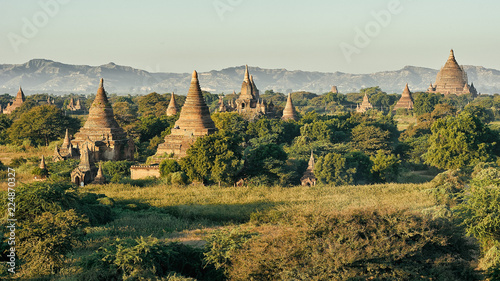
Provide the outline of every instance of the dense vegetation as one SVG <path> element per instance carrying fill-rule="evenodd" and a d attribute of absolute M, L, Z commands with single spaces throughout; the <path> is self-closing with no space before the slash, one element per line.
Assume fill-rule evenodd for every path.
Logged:
<path fill-rule="evenodd" d="M 16 277 L 20 279 L 107 280 L 461 280 L 500 280 L 500 156 L 499 95 L 477 97 L 414 93 L 414 111 L 391 109 L 400 96 L 385 93 L 378 86 L 350 94 L 297 92 L 291 95 L 301 115 L 297 122 L 262 117 L 256 120 L 248 120 L 235 113 L 213 113 L 212 117 L 218 129 L 217 133 L 197 140 L 184 159 L 166 159 L 160 165 L 161 179 L 131 180 L 129 168 L 136 162 L 128 161 L 103 162 L 103 171 L 110 184 L 76 187 L 69 182 L 69 174 L 78 164 L 78 160 L 52 162 L 50 158 L 55 146 L 60 145 L 66 127 L 73 135 L 85 120 L 85 115 L 71 115 L 60 108 L 67 104 L 68 97 L 54 97 L 56 105 L 40 105 L 47 95 L 30 96 L 23 106 L 10 115 L 0 115 L 0 179 L 7 179 L 7 166 L 16 169 L 19 184 L 16 189 L 17 247 L 18 264 Z M 109 96 L 118 122 L 135 141 L 137 162 L 146 162 L 173 126 L 178 117 L 164 115 L 171 94 L 152 93 L 145 96 Z M 298 186 L 312 151 L 316 161 L 314 172 L 319 181 L 315 187 Z M 352 111 L 366 93 L 376 109 L 361 115 Z M 283 109 L 286 98 L 282 93 L 267 91 L 261 95 Z M 6 259 L 10 246 L 3 242 L 0 273 L 8 279 Z M 217 109 L 218 95 L 203 92 L 211 110 Z M 4 203 L 2 226 L 6 238 L 7 211 Z M 47 170 L 38 169 L 41 155 L 46 155 Z M 81 101 L 89 108 L 93 98 L 80 96 Z M 176 95 L 177 105 L 182 105 L 185 97 Z M 5 95 L 0 97 L 0 104 L 9 99 Z M 3 200 L 7 202 L 8 193 L 2 192 Z M 35 176 L 47 179 L 33 182 Z"/>

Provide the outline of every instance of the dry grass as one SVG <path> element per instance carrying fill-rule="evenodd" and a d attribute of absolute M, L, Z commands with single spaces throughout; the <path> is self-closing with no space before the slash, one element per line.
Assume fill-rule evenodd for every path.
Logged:
<path fill-rule="evenodd" d="M 225 205 L 239 205 L 272 203 L 268 205 L 311 205 L 315 207 L 324 207 L 339 210 L 350 208 L 389 208 L 416 210 L 430 207 L 435 204 L 434 200 L 421 191 L 429 188 L 427 184 L 385 184 L 354 186 L 342 186 L 338 187 L 326 186 L 308 187 L 298 186 L 289 188 L 281 187 L 237 187 L 198 186 L 176 187 L 164 185 L 159 185 L 144 187 L 135 187 L 130 185 L 116 184 L 96 185 L 85 187 L 88 192 L 102 193 L 119 201 L 128 201 L 133 200 L 160 208 L 178 206 L 189 206 L 200 205 L 204 206 Z"/>

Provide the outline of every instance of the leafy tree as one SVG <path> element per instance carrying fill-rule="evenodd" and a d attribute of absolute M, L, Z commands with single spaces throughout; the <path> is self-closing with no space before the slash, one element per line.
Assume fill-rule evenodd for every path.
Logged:
<path fill-rule="evenodd" d="M 115 119 L 116 119 L 119 125 L 123 127 L 132 123 L 137 120 L 137 109 L 135 105 L 124 101 L 120 101 L 122 102 L 116 102 L 112 104 Z"/>
<path fill-rule="evenodd" d="M 48 145 L 50 141 L 53 141 L 59 139 L 64 136 L 66 128 L 72 131 L 77 131 L 80 126 L 80 120 L 70 117 L 64 115 L 63 111 L 52 105 L 45 105 L 33 108 L 21 116 L 20 119 L 16 120 L 9 129 L 9 136 L 12 141 L 17 144 L 22 143 L 24 139 L 29 139 L 34 145 Z"/>
<path fill-rule="evenodd" d="M 330 153 L 322 157 L 320 157 L 316 163 L 314 170 L 314 173 L 318 180 L 324 183 L 336 185 L 347 185 L 352 184 L 356 170 L 355 168 L 351 168 L 347 163 L 347 159 L 340 154 L 336 153 Z"/>
<path fill-rule="evenodd" d="M 211 115 L 211 117 L 219 131 L 227 131 L 232 133 L 243 137 L 247 131 L 248 123 L 240 114 L 232 112 L 226 112 L 222 113 L 215 113 Z"/>
<path fill-rule="evenodd" d="M 374 125 L 369 125 L 364 123 L 355 127 L 352 131 L 352 141 L 355 147 L 356 148 L 370 155 L 374 155 L 378 150 L 391 151 L 391 132 L 380 128 Z"/>
<path fill-rule="evenodd" d="M 73 246 L 82 239 L 84 233 L 80 228 L 89 222 L 80 216 L 73 209 L 55 214 L 46 212 L 37 217 L 32 221 L 25 221 L 21 223 L 20 231 L 18 232 L 19 246 L 16 246 L 19 256 L 23 262 L 23 272 L 26 277 L 33 277 L 42 275 L 52 275 L 58 272 L 63 266 L 65 262 L 65 255 L 73 250 Z"/>
<path fill-rule="evenodd" d="M 423 92 L 423 93 L 414 94 L 415 98 L 414 99 L 414 112 L 418 115 L 420 115 L 426 113 L 431 113 L 439 102 L 442 96 L 440 94 L 428 93 Z"/>
<path fill-rule="evenodd" d="M 482 257 L 481 262 L 483 269 L 488 269 L 488 274 L 491 280 L 496 280 L 500 271 L 500 175 L 500 168 L 494 166 L 486 167 L 481 167 L 484 165 L 478 165 L 475 170 L 471 183 L 471 189 L 466 194 L 465 200 L 459 205 L 456 208 L 466 228 L 468 235 L 473 236 L 480 241 L 482 252 Z"/>
<path fill-rule="evenodd" d="M 242 140 L 225 131 L 221 131 L 214 134 L 198 138 L 194 144 L 187 150 L 187 156 L 181 159 L 179 164 L 181 165 L 183 171 L 187 174 L 190 179 L 199 181 L 212 182 L 218 182 L 224 180 L 229 184 L 236 176 L 239 169 L 233 169 L 234 159 L 241 159 L 241 148 L 239 144 Z M 232 168 L 223 168 L 223 165 L 227 165 Z M 228 153 L 233 151 L 233 154 Z"/>
<path fill-rule="evenodd" d="M 456 117 L 449 117 L 437 120 L 432 127 L 432 134 L 429 139 L 429 149 L 426 155 L 426 163 L 442 169 L 455 169 L 464 167 L 488 160 L 492 157 L 496 144 L 492 138 L 491 131 L 476 117 L 467 112 L 464 112 Z"/>
<path fill-rule="evenodd" d="M 164 177 L 172 173 L 177 172 L 181 170 L 181 167 L 176 160 L 172 159 L 166 159 L 162 161 L 159 166 L 161 176 Z"/>
<path fill-rule="evenodd" d="M 386 154 L 381 150 L 379 150 L 376 155 L 370 158 L 373 163 L 371 170 L 372 176 L 375 182 L 394 182 L 397 178 L 399 174 L 399 170 L 400 162 L 399 158 L 393 154 Z"/>
<path fill-rule="evenodd" d="M 247 135 L 252 138 L 256 138 L 258 143 L 277 143 L 275 144 L 290 143 L 300 132 L 299 125 L 295 122 L 286 121 L 274 119 L 262 118 L 257 121 L 249 124 L 248 126 Z"/>
<path fill-rule="evenodd" d="M 286 153 L 281 146 L 273 143 L 266 144 L 260 144 L 246 149 L 244 154 L 245 164 L 245 173 L 248 177 L 252 177 L 255 179 L 259 179 L 259 184 L 269 184 L 269 185 L 278 183 L 280 179 L 280 175 L 286 174 L 285 168 L 287 157 Z"/>
<path fill-rule="evenodd" d="M 455 116 L 457 111 L 456 107 L 453 106 L 448 104 L 437 104 L 431 114 L 432 119 L 436 120 L 442 118 L 444 118 L 448 116 Z"/>
<path fill-rule="evenodd" d="M 8 130 L 11 126 L 13 122 L 12 121 L 6 114 L 0 114 L 0 144 L 7 144 L 8 142 L 8 135 L 7 128 Z"/>
<path fill-rule="evenodd" d="M 168 102 L 165 97 L 155 92 L 150 93 L 150 94 L 140 97 L 137 102 L 138 106 L 138 112 L 143 116 L 147 116 L 151 115 L 156 116 L 160 116 L 164 115 L 168 106 Z"/>
<path fill-rule="evenodd" d="M 124 177 L 129 176 L 130 176 L 130 168 L 133 164 L 133 162 L 131 161 L 124 160 L 122 161 L 108 161 L 104 162 L 102 166 L 103 172 L 104 175 L 110 178 L 112 182 L 117 182 Z"/>
<path fill-rule="evenodd" d="M 381 107 L 386 110 L 390 110 L 388 109 L 398 100 L 398 96 L 396 95 L 388 95 L 387 93 L 379 91 L 379 92 L 372 94 L 369 99 L 370 103 L 376 108 L 380 108 Z"/>
<path fill-rule="evenodd" d="M 10 114 L 10 118 L 15 121 L 16 120 L 20 118 L 23 115 L 32 109 L 38 106 L 38 103 L 32 99 L 33 98 L 28 97 L 25 102 L 23 102 L 21 106 L 17 108 Z"/>
<path fill-rule="evenodd" d="M 494 121 L 495 117 L 493 111 L 490 109 L 480 106 L 474 106 L 470 105 L 466 107 L 465 107 L 464 111 L 469 113 L 473 116 L 477 117 L 482 123 L 487 124 L 493 121 Z"/>
<path fill-rule="evenodd" d="M 166 134 L 170 133 L 170 129 L 174 126 L 176 119 L 177 121 L 178 116 L 168 116 L 164 115 L 160 117 L 156 117 L 152 115 L 140 117 L 138 122 L 134 123 L 133 133 L 131 134 L 138 136 L 140 142 L 149 142 L 153 137 L 162 135 L 163 131 Z"/>

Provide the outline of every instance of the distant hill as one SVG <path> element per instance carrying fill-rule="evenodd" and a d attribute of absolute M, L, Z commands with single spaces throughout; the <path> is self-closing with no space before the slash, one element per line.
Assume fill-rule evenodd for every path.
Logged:
<path fill-rule="evenodd" d="M 41 93 L 52 93 L 56 94 L 79 93 L 87 94 L 96 92 L 100 77 L 105 78 L 105 87 L 108 92 L 120 94 L 146 94 L 153 91 L 161 93 L 174 91 L 179 94 L 186 94 L 188 89 L 191 77 L 191 73 L 154 73 L 126 66 L 122 66 L 111 63 L 99 66 L 77 65 L 71 65 L 44 59 L 34 59 L 24 64 L 0 64 L 0 93 L 6 93 L 15 94 L 20 84 L 26 94 Z M 294 91 L 308 91 L 318 93 L 328 92 L 332 85 L 336 85 L 340 92 L 344 93 L 357 91 L 361 88 L 379 86 L 388 93 L 401 93 L 407 81 L 412 91 L 425 91 L 431 82 L 434 82 L 438 70 L 412 66 L 407 66 L 400 70 L 378 72 L 370 74 L 351 74 L 339 72 L 329 73 L 322 72 L 294 71 L 283 69 L 264 69 L 257 67 L 250 67 L 250 71 L 254 78 L 256 85 L 262 92 L 269 89 L 281 92 Z M 244 65 L 200 73 L 200 83 L 203 89 L 215 93 L 230 93 L 234 90 L 239 93 L 244 72 Z M 469 78 L 469 82 L 473 82 L 480 93 L 500 93 L 500 71 L 479 66 L 464 66 Z"/>

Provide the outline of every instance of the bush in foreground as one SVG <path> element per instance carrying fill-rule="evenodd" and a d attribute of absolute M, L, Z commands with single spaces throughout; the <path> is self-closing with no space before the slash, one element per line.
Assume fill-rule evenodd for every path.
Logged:
<path fill-rule="evenodd" d="M 225 267 L 229 280 L 410 280 L 479 280 L 471 265 L 475 248 L 465 238 L 462 231 L 451 222 L 443 219 L 433 220 L 399 211 L 384 213 L 359 211 L 351 214 L 326 214 L 322 213 L 295 215 L 284 214 L 277 225 L 264 224 L 258 227 L 260 234 L 240 243 L 242 238 L 236 234 L 234 243 L 226 242 L 229 248 L 238 245 L 236 250 L 232 251 L 209 244 L 208 256 L 213 263 Z M 230 253 L 225 262 L 217 257 L 224 257 L 226 253 Z M 265 223 L 265 216 L 258 219 L 260 223 Z"/>

